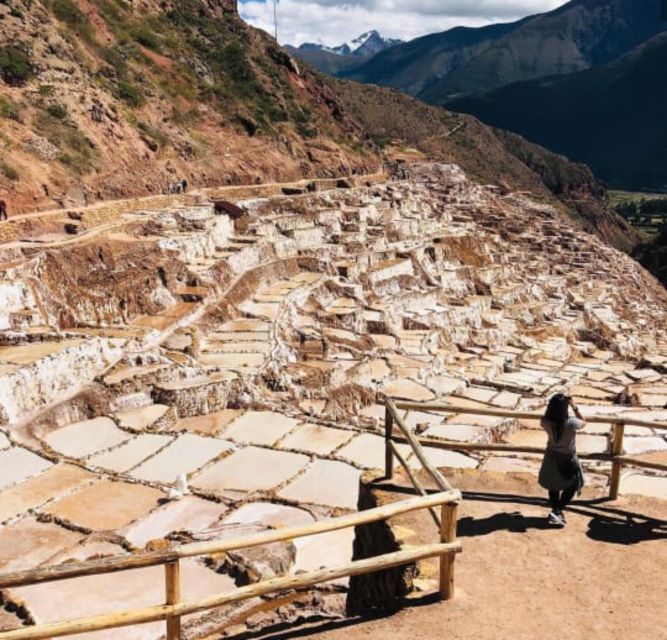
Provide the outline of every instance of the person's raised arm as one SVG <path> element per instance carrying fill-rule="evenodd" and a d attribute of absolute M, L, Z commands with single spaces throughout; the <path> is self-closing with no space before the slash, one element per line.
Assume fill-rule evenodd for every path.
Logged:
<path fill-rule="evenodd" d="M 572 396 L 568 397 L 569 403 L 577 419 L 581 421 L 581 422 L 585 424 L 585 419 L 578 408 L 574 402 Z"/>

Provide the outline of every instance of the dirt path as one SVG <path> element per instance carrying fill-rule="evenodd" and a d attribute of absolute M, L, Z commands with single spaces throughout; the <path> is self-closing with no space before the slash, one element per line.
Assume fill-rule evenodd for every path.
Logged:
<path fill-rule="evenodd" d="M 431 597 L 390 617 L 360 622 L 349 621 L 295 630 L 280 630 L 256 637 L 284 640 L 303 637 L 315 640 L 335 640 L 405 638 L 411 640 L 472 639 L 479 640 L 603 640 L 659 640 L 667 638 L 664 613 L 667 600 L 667 585 L 664 578 L 667 565 L 667 502 L 635 498 L 609 503 L 595 501 L 596 495 L 589 490 L 568 515 L 568 526 L 560 531 L 545 526 L 545 507 L 533 477 L 480 474 L 455 479 L 456 486 L 464 490 L 464 503 L 460 506 L 459 533 L 465 550 L 456 561 L 456 599 L 448 603 L 434 603 Z M 410 522 L 411 528 L 428 531 L 428 519 L 421 523 Z"/>

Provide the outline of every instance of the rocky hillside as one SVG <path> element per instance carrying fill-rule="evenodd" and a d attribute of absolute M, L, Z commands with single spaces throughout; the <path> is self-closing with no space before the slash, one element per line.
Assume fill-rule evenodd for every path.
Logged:
<path fill-rule="evenodd" d="M 248 27 L 238 16 L 234 2 L 218 0 L 182 0 L 177 3 L 141 0 L 130 3 L 117 0 L 43 0 L 27 5 L 27 0 L 13 0 L 0 4 L 0 27 L 5 45 L 0 47 L 0 143 L 5 149 L 0 166 L 0 199 L 7 200 L 11 213 L 53 207 L 70 207 L 105 199 L 161 193 L 180 178 L 197 187 L 291 179 L 304 176 L 332 176 L 378 169 L 381 149 L 389 141 L 419 148 L 427 157 L 461 164 L 470 174 L 486 182 L 533 191 L 548 200 L 560 199 L 588 227 L 619 247 L 629 249 L 638 240 L 623 220 L 610 214 L 604 205 L 604 191 L 587 169 L 526 143 L 518 137 L 493 131 L 473 119 L 454 115 L 398 94 L 321 77 L 305 65 L 298 64 L 266 34 Z"/>
<path fill-rule="evenodd" d="M 587 166 L 571 162 L 566 158 L 529 142 L 518 135 L 486 126 L 474 117 L 427 105 L 395 90 L 343 81 L 331 80 L 336 92 L 348 113 L 359 120 L 379 146 L 389 149 L 398 146 L 414 148 L 429 158 L 460 165 L 472 177 L 480 181 L 499 185 L 504 188 L 528 190 L 550 202 L 558 202 L 586 229 L 595 233 L 618 248 L 630 251 L 640 240 L 638 233 L 608 205 L 606 188 L 595 177 Z"/>
<path fill-rule="evenodd" d="M 364 141 L 364 132 L 345 115 L 330 88 L 308 69 L 302 70 L 268 35 L 249 27 L 238 17 L 235 0 L 98 0 L 3 0 L 0 6 L 0 198 L 8 201 L 10 213 L 51 207 L 79 205 L 97 200 L 164 192 L 170 183 L 183 179 L 196 186 L 290 179 L 306 175 L 322 176 L 377 169 L 378 159 Z"/>
<path fill-rule="evenodd" d="M 663 33 L 609 65 L 561 77 L 510 85 L 493 92 L 461 99 L 450 104 L 452 109 L 473 114 L 489 124 L 518 132 L 536 142 L 590 165 L 597 174 L 611 184 L 631 190 L 667 191 L 667 159 L 665 155 L 667 140 L 667 123 L 664 106 L 667 99 L 667 83 L 663 80 L 667 63 L 667 33 Z"/>
<path fill-rule="evenodd" d="M 491 90 L 510 83 L 575 72 L 605 64 L 619 57 L 667 28 L 661 12 L 662 0 L 573 0 L 553 11 L 530 17 L 515 23 L 475 29 L 457 29 L 421 38 L 379 54 L 355 69 L 342 74 L 353 79 L 399 88 L 434 104 L 443 104 L 460 94 L 472 94 Z"/>

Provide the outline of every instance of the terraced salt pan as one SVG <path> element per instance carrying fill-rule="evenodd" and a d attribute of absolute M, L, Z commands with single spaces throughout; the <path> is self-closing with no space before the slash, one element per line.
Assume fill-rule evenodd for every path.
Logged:
<path fill-rule="evenodd" d="M 286 452 L 281 452 L 250 446 L 234 453 L 230 456 L 216 463 L 193 478 L 191 484 L 196 488 L 220 494 L 227 490 L 234 490 L 250 492 L 255 491 L 270 490 L 289 480 L 305 467 L 309 460 L 307 456 Z"/>
<path fill-rule="evenodd" d="M 479 465 L 479 461 L 471 457 L 458 452 L 430 447 L 424 447 L 425 454 L 430 463 L 439 468 L 475 468 Z M 421 465 L 414 455 L 409 458 L 408 463 L 412 466 L 419 468 Z"/>
<path fill-rule="evenodd" d="M 296 427 L 300 421 L 281 414 L 268 411 L 248 411 L 232 422 L 224 433 L 224 437 L 242 443 L 273 445 Z"/>
<path fill-rule="evenodd" d="M 90 482 L 95 478 L 94 474 L 72 465 L 60 464 L 49 468 L 44 472 L 0 493 L 0 523 L 37 507 L 74 489 Z"/>
<path fill-rule="evenodd" d="M 154 364 L 152 365 L 148 365 L 123 368 L 111 374 L 107 375 L 104 379 L 105 384 L 114 385 L 141 376 L 156 372 L 169 366 L 165 364 Z"/>
<path fill-rule="evenodd" d="M 428 402 L 435 399 L 435 394 L 423 385 L 411 380 L 402 379 L 404 380 L 395 380 L 386 385 L 383 390 L 387 395 L 393 398 L 399 398 L 403 400 L 409 400 L 412 402 Z"/>
<path fill-rule="evenodd" d="M 259 367 L 265 362 L 265 355 L 262 353 L 204 353 L 199 356 L 199 361 L 206 366 L 234 369 L 241 368 L 254 368 Z"/>
<path fill-rule="evenodd" d="M 183 531 L 196 532 L 206 528 L 218 520 L 221 515 L 227 511 L 227 507 L 223 504 L 205 500 L 192 496 L 187 496 L 179 500 L 170 502 L 157 508 L 148 515 L 129 526 L 122 534 L 129 542 L 138 547 L 143 548 L 148 541 L 166 537 L 170 532 Z"/>
<path fill-rule="evenodd" d="M 293 573 L 316 570 L 325 567 L 335 567 L 347 564 L 352 560 L 355 533 L 353 528 L 344 529 L 335 531 L 308 537 L 295 539 L 294 544 L 297 551 L 296 559 L 293 569 Z M 347 584 L 349 579 L 335 580 L 335 584 Z"/>
<path fill-rule="evenodd" d="M 227 441 L 211 438 L 206 438 L 192 434 L 185 434 L 180 436 L 170 445 L 132 471 L 132 476 L 140 480 L 165 483 L 173 483 L 178 475 L 182 473 L 188 474 L 200 468 L 223 453 L 232 449 L 233 445 Z"/>
<path fill-rule="evenodd" d="M 21 447 L 14 447 L 0 451 L 0 491 L 1 491 L 30 477 L 39 474 L 52 466 L 52 463 L 41 457 Z"/>
<path fill-rule="evenodd" d="M 623 442 L 624 450 L 627 455 L 634 455 L 652 452 L 667 451 L 667 440 L 661 437 L 625 437 Z"/>
<path fill-rule="evenodd" d="M 667 477 L 663 476 L 650 476 L 633 472 L 623 475 L 620 486 L 620 494 L 627 495 L 635 494 L 667 500 Z"/>
<path fill-rule="evenodd" d="M 114 530 L 126 526 L 138 518 L 145 515 L 158 505 L 158 501 L 164 498 L 165 494 L 153 488 L 137 484 L 101 480 L 63 498 L 48 506 L 46 511 L 59 519 L 71 522 L 78 526 L 94 531 Z"/>
<path fill-rule="evenodd" d="M 303 474 L 298 477 L 279 492 L 280 497 L 304 504 L 314 504 L 353 510 L 357 508 L 357 504 L 359 489 L 359 480 L 361 472 L 350 465 L 342 462 L 325 460 L 315 460 L 312 466 Z"/>
<path fill-rule="evenodd" d="M 280 443 L 281 448 L 288 449 L 294 449 L 304 451 L 314 455 L 327 455 L 348 441 L 354 436 L 353 432 L 328 427 L 315 424 L 306 423 L 300 425 Z"/>
<path fill-rule="evenodd" d="M 83 534 L 66 529 L 53 523 L 39 522 L 33 517 L 29 516 L 16 523 L 0 528 L 0 571 L 6 573 L 30 569 L 47 560 L 59 551 L 74 545 L 83 538 Z"/>
<path fill-rule="evenodd" d="M 437 424 L 428 428 L 424 433 L 424 435 L 443 439 L 464 442 L 470 442 L 481 439 L 489 430 L 485 427 L 473 425 L 450 423 L 444 424 Z"/>
<path fill-rule="evenodd" d="M 337 457 L 343 458 L 367 469 L 383 469 L 385 464 L 385 442 L 383 437 L 374 434 L 364 433 L 359 435 L 337 452 Z M 411 446 L 404 444 L 397 445 L 403 456 L 407 458 L 411 451 Z"/>
<path fill-rule="evenodd" d="M 64 340 L 56 342 L 36 342 L 25 345 L 5 347 L 0 347 L 0 362 L 19 365 L 27 365 L 65 350 L 82 344 L 84 340 Z"/>
<path fill-rule="evenodd" d="M 172 429 L 172 431 L 186 431 L 198 434 L 214 436 L 218 434 L 242 414 L 242 410 L 229 409 L 205 415 L 181 419 L 177 423 Z"/>
<path fill-rule="evenodd" d="M 269 332 L 271 328 L 270 323 L 261 320 L 253 319 L 242 319 L 240 320 L 233 320 L 217 327 L 217 330 L 221 332 L 235 332 L 239 331 L 246 332 Z"/>
<path fill-rule="evenodd" d="M 121 427 L 139 431 L 149 428 L 167 413 L 170 407 L 160 404 L 151 404 L 149 405 L 115 413 L 116 417 Z"/>
<path fill-rule="evenodd" d="M 62 454 L 75 458 L 84 458 L 106 449 L 117 446 L 130 439 L 130 435 L 120 430 L 112 419 L 105 417 L 99 417 L 93 419 L 74 423 L 51 432 L 44 436 L 44 441 L 55 450 Z"/>
<path fill-rule="evenodd" d="M 314 517 L 306 510 L 284 505 L 262 502 L 252 502 L 244 505 L 223 519 L 224 524 L 261 524 L 275 528 L 289 528 L 308 525 L 315 521 Z"/>
<path fill-rule="evenodd" d="M 543 430 L 523 430 L 513 433 L 506 437 L 506 441 L 517 446 L 533 446 L 545 449 L 547 442 L 547 433 Z M 598 435 L 591 435 L 578 433 L 576 442 L 577 450 L 581 453 L 603 453 L 607 451 L 609 446 L 609 442 L 607 437 Z"/>
<path fill-rule="evenodd" d="M 58 621 L 68 617 L 82 617 L 105 613 L 112 613 L 164 603 L 164 569 L 160 566 L 131 571 L 59 581 L 57 590 L 50 583 L 11 590 L 11 596 L 26 602 L 28 610 L 38 624 Z M 181 561 L 182 598 L 190 600 L 234 590 L 234 582 L 229 576 L 211 571 L 195 560 L 188 559 Z M 98 633 L 87 633 L 77 636 L 88 640 L 155 640 L 164 634 L 164 621 L 142 625 L 130 626 Z"/>
<path fill-rule="evenodd" d="M 141 434 L 135 438 L 126 442 L 119 447 L 101 455 L 92 457 L 89 461 L 89 464 L 94 467 L 98 467 L 119 473 L 125 472 L 136 466 L 154 454 L 169 443 L 173 438 L 168 436 L 148 434 Z"/>

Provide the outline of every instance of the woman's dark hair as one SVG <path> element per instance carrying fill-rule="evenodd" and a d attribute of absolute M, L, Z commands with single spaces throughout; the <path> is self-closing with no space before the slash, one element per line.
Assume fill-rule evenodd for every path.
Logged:
<path fill-rule="evenodd" d="M 568 419 L 568 415 L 569 397 L 563 394 L 555 394 L 550 400 L 547 408 L 544 417 L 550 424 L 552 428 L 554 440 L 556 443 L 560 441 L 565 425 Z"/>

